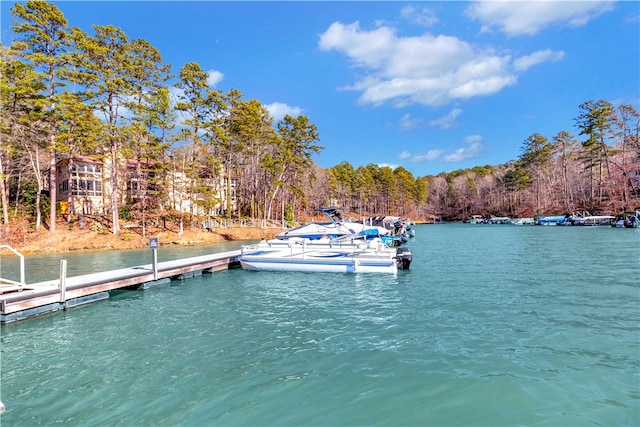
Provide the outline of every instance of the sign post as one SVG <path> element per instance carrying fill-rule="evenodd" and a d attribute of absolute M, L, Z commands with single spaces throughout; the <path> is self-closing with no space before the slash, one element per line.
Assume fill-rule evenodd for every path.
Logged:
<path fill-rule="evenodd" d="M 157 237 L 153 238 L 149 238 L 148 242 L 149 246 L 152 251 L 152 258 L 153 256 L 152 265 L 154 277 L 154 280 L 158 280 L 157 261 L 157 250 L 159 246 L 159 242 Z"/>

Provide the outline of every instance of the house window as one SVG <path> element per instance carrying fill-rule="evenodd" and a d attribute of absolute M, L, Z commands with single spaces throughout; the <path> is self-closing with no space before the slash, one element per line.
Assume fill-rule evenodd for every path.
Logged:
<path fill-rule="evenodd" d="M 102 182 L 101 169 L 99 166 L 90 164 L 76 164 L 72 170 L 71 178 L 72 182 L 71 186 L 72 190 L 72 194 L 84 196 L 102 196 Z"/>

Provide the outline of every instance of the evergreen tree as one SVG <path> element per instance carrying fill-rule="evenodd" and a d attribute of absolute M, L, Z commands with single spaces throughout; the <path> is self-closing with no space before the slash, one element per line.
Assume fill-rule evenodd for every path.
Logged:
<path fill-rule="evenodd" d="M 279 136 L 271 150 L 263 159 L 262 167 L 271 175 L 270 192 L 267 214 L 267 219 L 271 219 L 273 204 L 280 191 L 284 188 L 288 188 L 293 191 L 301 190 L 300 183 L 300 176 L 304 171 L 309 169 L 312 163 L 311 158 L 314 153 L 319 153 L 324 148 L 316 143 L 319 139 L 316 126 L 310 123 L 308 117 L 300 115 L 296 118 L 286 115 L 277 125 L 277 131 Z"/>
<path fill-rule="evenodd" d="M 596 191 L 598 192 L 598 205 L 602 202 L 604 194 L 604 178 L 610 174 L 609 156 L 611 149 L 607 143 L 611 137 L 612 130 L 612 126 L 614 122 L 615 112 L 613 105 L 609 102 L 604 100 L 600 100 L 596 102 L 588 101 L 580 105 L 580 113 L 576 120 L 576 126 L 580 130 L 579 135 L 583 135 L 587 138 L 583 142 L 585 167 L 589 172 L 591 187 L 591 203 L 595 203 Z"/>
<path fill-rule="evenodd" d="M 216 203 L 207 199 L 217 198 L 218 194 L 210 189 L 212 179 L 219 175 L 219 166 L 211 150 L 205 144 L 205 138 L 212 139 L 212 127 L 216 110 L 219 106 L 219 92 L 214 90 L 209 86 L 207 73 L 196 63 L 192 62 L 184 65 L 179 72 L 179 80 L 174 86 L 180 90 L 176 109 L 182 116 L 183 130 L 177 135 L 177 139 L 185 142 L 190 146 L 183 151 L 184 155 L 189 155 L 188 167 L 183 170 L 187 175 L 187 183 L 189 190 L 191 216 L 195 213 L 196 200 L 202 206 L 212 206 Z"/>
<path fill-rule="evenodd" d="M 49 231 L 54 233 L 56 220 L 56 200 L 57 190 L 55 168 L 56 170 L 57 154 L 55 143 L 56 125 L 55 105 L 59 103 L 57 98 L 59 90 L 65 84 L 60 79 L 60 70 L 67 66 L 68 58 L 66 54 L 69 38 L 67 21 L 63 14 L 54 4 L 39 0 L 29 0 L 24 4 L 16 3 L 12 10 L 12 14 L 15 19 L 13 30 L 19 37 L 13 46 L 38 72 L 38 78 L 46 82 L 46 88 L 49 105 L 48 113 L 42 118 L 48 122 L 49 177 L 50 217 Z"/>
<path fill-rule="evenodd" d="M 548 205 L 546 195 L 545 182 L 547 178 L 548 167 L 552 158 L 553 148 L 547 138 L 537 133 L 535 133 L 525 140 L 520 158 L 521 165 L 527 169 L 530 176 L 533 180 L 535 194 L 536 210 L 546 210 Z"/>
<path fill-rule="evenodd" d="M 20 59 L 15 58 L 3 51 L 2 70 L 3 77 L 0 81 L 0 91 L 2 103 L 2 111 L 1 118 L 3 139 L 0 148 L 0 161 L 2 165 L 3 214 L 5 223 L 8 223 L 8 210 L 11 172 L 15 169 L 20 177 L 27 177 L 30 181 L 31 186 L 34 190 L 28 198 L 27 203 L 33 206 L 31 210 L 35 217 L 35 227 L 38 231 L 42 224 L 41 194 L 44 190 L 42 172 L 45 161 L 44 154 L 48 145 L 47 131 L 49 130 L 46 119 L 47 98 L 44 94 L 45 85 L 40 73 L 36 72 L 31 66 Z M 16 190 L 16 199 L 21 193 Z"/>
<path fill-rule="evenodd" d="M 103 115 L 104 125 L 100 137 L 106 143 L 102 150 L 108 159 L 110 202 L 113 234 L 117 234 L 120 228 L 119 221 L 119 210 L 122 202 L 121 187 L 122 178 L 119 166 L 122 160 L 123 141 L 126 135 L 124 131 L 125 117 L 124 105 L 135 93 L 130 77 L 129 62 L 131 61 L 129 41 L 122 30 L 113 26 L 99 26 L 94 26 L 95 36 L 89 36 L 76 27 L 73 31 L 73 37 L 77 51 L 74 56 L 74 72 L 71 78 L 84 89 L 82 95 L 93 109 Z"/>

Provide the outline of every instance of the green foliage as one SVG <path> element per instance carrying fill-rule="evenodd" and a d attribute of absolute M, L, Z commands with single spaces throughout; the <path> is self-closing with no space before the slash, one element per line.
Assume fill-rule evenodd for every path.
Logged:
<path fill-rule="evenodd" d="M 216 94 L 211 92 L 208 83 L 208 74 L 203 70 L 199 64 L 192 62 L 186 64 L 180 69 L 179 76 L 179 80 L 175 85 L 176 88 L 181 89 L 176 106 L 177 111 L 185 113 L 183 121 L 181 123 L 191 131 L 190 136 L 191 142 L 196 142 L 200 140 L 200 132 L 205 126 L 206 122 L 210 119 L 210 115 L 213 110 L 213 102 L 216 98 Z"/>
<path fill-rule="evenodd" d="M 515 162 L 514 166 L 507 171 L 504 175 L 503 180 L 504 184 L 508 191 L 513 192 L 529 188 L 532 184 L 532 180 L 523 163 L 518 161 L 519 162 Z"/>
<path fill-rule="evenodd" d="M 429 194 L 428 180 L 424 177 L 420 177 L 416 179 L 415 192 L 414 199 L 417 206 L 421 206 L 427 201 Z"/>
<path fill-rule="evenodd" d="M 416 191 L 416 182 L 413 174 L 406 169 L 402 167 L 398 167 L 392 171 L 395 177 L 395 184 L 398 191 L 396 195 L 396 203 L 404 203 L 411 202 L 415 201 Z"/>
<path fill-rule="evenodd" d="M 329 175 L 331 179 L 329 183 L 329 187 L 339 192 L 339 189 L 353 190 L 356 177 L 356 172 L 352 165 L 349 162 L 345 161 L 337 165 L 328 169 Z"/>
<path fill-rule="evenodd" d="M 615 113 L 615 109 L 611 103 L 604 100 L 600 100 L 596 102 L 590 100 L 585 102 L 579 106 L 580 110 L 580 114 L 576 119 L 576 125 L 580 131 L 579 135 L 585 135 L 587 138 L 583 144 L 587 147 L 601 144 L 609 135 L 608 134 L 612 126 Z"/>
<path fill-rule="evenodd" d="M 457 177 L 462 176 L 468 173 L 467 170 L 463 170 L 459 169 L 460 170 L 455 170 L 445 174 L 446 179 L 449 184 L 453 182 Z"/>
<path fill-rule="evenodd" d="M 472 193 L 475 193 L 476 191 L 476 182 L 471 176 L 467 176 L 467 186 Z"/>
<path fill-rule="evenodd" d="M 552 158 L 552 151 L 553 147 L 545 137 L 539 134 L 535 133 L 525 140 L 522 150 L 523 152 L 520 158 L 523 167 L 533 166 L 539 168 L 549 163 Z"/>
<path fill-rule="evenodd" d="M 310 123 L 307 117 L 302 115 L 295 118 L 285 114 L 284 119 L 278 122 L 277 127 L 278 138 L 273 139 L 273 144 L 261 159 L 260 167 L 271 177 L 270 184 L 270 197 L 267 215 L 269 218 L 273 202 L 280 191 L 287 188 L 295 192 L 300 189 L 301 181 L 300 177 L 312 166 L 312 155 L 321 152 L 324 147 L 316 143 L 319 139 L 316 126 Z"/>
<path fill-rule="evenodd" d="M 284 214 L 284 219 L 286 223 L 286 226 L 290 228 L 294 226 L 294 218 L 295 220 L 293 208 L 291 204 L 287 204 L 285 205 Z"/>
<path fill-rule="evenodd" d="M 129 221 L 133 219 L 132 211 L 133 209 L 131 204 L 126 204 L 128 205 L 121 206 L 119 210 L 119 217 L 122 221 L 123 220 Z"/>
<path fill-rule="evenodd" d="M 481 177 L 490 176 L 495 172 L 495 168 L 494 167 L 489 165 L 484 165 L 486 166 L 476 166 L 472 168 L 471 167 L 471 172 L 473 172 L 476 176 Z"/>
<path fill-rule="evenodd" d="M 33 218 L 37 215 L 36 204 L 36 196 L 38 192 L 38 187 L 36 183 L 32 181 L 26 181 L 20 184 L 20 194 L 17 200 L 14 201 L 14 207 L 19 216 L 25 214 Z M 49 207 L 48 198 L 41 198 L 41 209 L 43 210 Z M 18 190 L 17 184 L 14 180 L 12 183 L 12 189 L 14 193 Z"/>
<path fill-rule="evenodd" d="M 584 135 L 586 138 L 582 143 L 586 155 L 584 159 L 587 168 L 601 165 L 606 159 L 611 148 L 608 146 L 607 142 L 612 135 L 611 133 L 614 122 L 615 110 L 612 104 L 604 100 L 600 100 L 596 102 L 588 101 L 580 105 L 580 113 L 576 120 L 576 125 L 579 130 L 579 135 Z"/>

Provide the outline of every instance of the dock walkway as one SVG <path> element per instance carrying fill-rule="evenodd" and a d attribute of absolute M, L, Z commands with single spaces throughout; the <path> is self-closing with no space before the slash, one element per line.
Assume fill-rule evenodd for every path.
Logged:
<path fill-rule="evenodd" d="M 6 324 L 39 316 L 109 298 L 109 291 L 121 289 L 142 290 L 156 286 L 169 284 L 173 280 L 183 280 L 200 275 L 239 266 L 239 250 L 225 252 L 157 263 L 155 272 L 152 264 L 138 266 L 65 278 L 61 268 L 60 278 L 31 284 L 20 284 L 12 283 L 8 286 L 0 286 L 0 324 Z"/>

